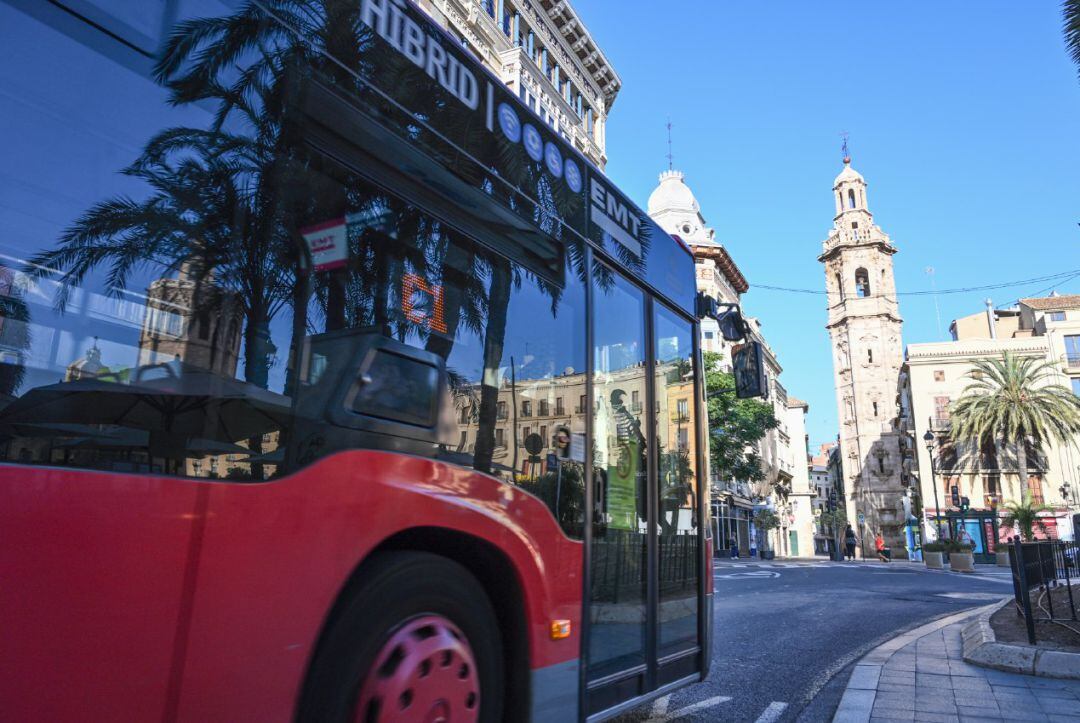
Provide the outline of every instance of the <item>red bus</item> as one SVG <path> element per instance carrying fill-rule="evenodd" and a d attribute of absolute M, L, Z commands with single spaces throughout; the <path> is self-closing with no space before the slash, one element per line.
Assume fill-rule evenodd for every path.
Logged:
<path fill-rule="evenodd" d="M 404 0 L 171 0 L 154 4 L 101 0 L 3 1 L 0 10 L 5 62 L 0 65 L 0 136 L 8 140 L 0 183 L 0 587 L 0 711 L 10 720 L 601 720 L 705 676 L 710 651 L 705 432 L 692 257 L 426 15 Z"/>

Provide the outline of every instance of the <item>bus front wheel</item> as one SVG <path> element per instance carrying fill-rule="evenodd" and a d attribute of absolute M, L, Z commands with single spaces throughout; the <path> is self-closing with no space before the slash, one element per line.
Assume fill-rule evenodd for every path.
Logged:
<path fill-rule="evenodd" d="M 503 698 L 502 646 L 496 615 L 481 584 L 463 566 L 446 558 L 423 552 L 385 552 L 365 565 L 362 576 L 327 629 L 311 667 L 299 716 L 299 720 L 368 723 L 387 721 L 466 721 L 495 722 L 501 718 Z"/>

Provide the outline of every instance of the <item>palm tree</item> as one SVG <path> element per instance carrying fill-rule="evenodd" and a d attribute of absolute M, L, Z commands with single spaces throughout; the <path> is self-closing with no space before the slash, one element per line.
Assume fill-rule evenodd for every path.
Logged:
<path fill-rule="evenodd" d="M 1035 503 L 1031 494 L 1025 494 L 1021 502 L 1015 502 L 1004 505 L 1005 515 L 1002 520 L 1003 527 L 1018 527 L 1022 540 L 1028 542 L 1032 540 L 1034 535 L 1034 529 L 1036 525 L 1040 530 L 1045 531 L 1045 526 L 1039 517 L 1039 512 L 1050 511 L 1051 507 L 1044 504 Z"/>
<path fill-rule="evenodd" d="M 968 443 L 976 450 L 990 444 L 1000 443 L 1005 446 L 1015 446 L 1020 487 L 1025 486 L 1028 467 L 1028 449 L 1038 452 L 1047 441 L 1055 440 L 1068 445 L 1080 435 L 1080 398 L 1055 381 L 1059 370 L 1054 362 L 1019 356 L 1007 352 L 1000 358 L 975 360 L 969 376 L 972 380 L 950 412 L 952 441 Z"/>
<path fill-rule="evenodd" d="M 1080 0 L 1065 0 L 1062 5 L 1063 21 L 1063 30 L 1067 51 L 1074 62 L 1080 65 Z"/>

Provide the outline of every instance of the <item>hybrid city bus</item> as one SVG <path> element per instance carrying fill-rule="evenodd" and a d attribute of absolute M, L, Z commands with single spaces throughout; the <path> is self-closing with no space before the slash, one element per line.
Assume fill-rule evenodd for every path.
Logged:
<path fill-rule="evenodd" d="M 1 1 L 0 135 L 7 140 L 0 184 L 0 587 L 0 711 L 10 720 L 566 721 L 603 719 L 706 676 L 712 584 L 705 485 L 707 456 L 693 258 L 451 36 L 404 0 L 175 0 L 149 4 L 99 0 Z"/>

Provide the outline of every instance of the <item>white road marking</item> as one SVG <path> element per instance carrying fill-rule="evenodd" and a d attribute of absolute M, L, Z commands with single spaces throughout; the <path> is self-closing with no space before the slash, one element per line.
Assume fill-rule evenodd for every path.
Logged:
<path fill-rule="evenodd" d="M 650 720 L 657 719 L 662 720 L 664 715 L 666 715 L 670 701 L 670 695 L 666 695 L 659 698 L 654 702 L 650 715 Z"/>
<path fill-rule="evenodd" d="M 772 702 L 758 718 L 756 723 L 774 723 L 781 715 L 787 707 L 787 703 L 775 701 Z"/>
<path fill-rule="evenodd" d="M 747 572 L 740 572 L 722 575 L 714 575 L 714 579 L 748 579 L 746 578 L 756 579 L 779 578 L 781 573 L 773 571 L 749 571 Z"/>
<path fill-rule="evenodd" d="M 645 723 L 666 723 L 698 711 L 713 707 L 731 700 L 731 696 L 715 696 L 670 712 L 667 711 L 670 701 L 670 696 L 665 696 L 655 701 L 650 717 Z"/>
<path fill-rule="evenodd" d="M 984 600 L 1000 600 L 1002 597 L 1000 593 L 968 592 L 950 592 L 948 593 L 940 593 L 936 595 L 954 599 L 983 601 Z"/>

